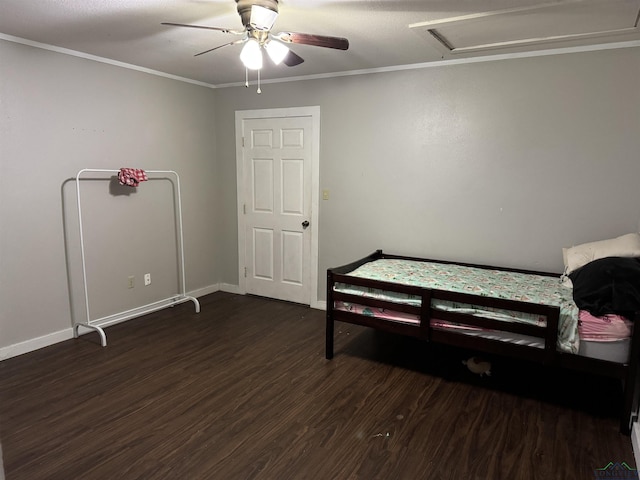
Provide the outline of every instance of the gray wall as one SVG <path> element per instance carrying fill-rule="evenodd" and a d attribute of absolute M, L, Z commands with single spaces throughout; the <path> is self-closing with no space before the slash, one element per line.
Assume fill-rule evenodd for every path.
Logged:
<path fill-rule="evenodd" d="M 320 201 L 319 264 L 319 298 L 324 298 L 324 269 L 361 257 L 377 248 L 396 253 L 552 271 L 562 271 L 561 247 L 637 231 L 640 218 L 640 133 L 640 91 L 636 85 L 640 74 L 640 48 L 625 49 L 497 61 L 291 83 L 263 85 L 261 96 L 243 88 L 216 91 L 216 126 L 224 201 L 231 206 L 236 201 L 233 114 L 235 110 L 310 105 L 321 106 L 320 189 L 330 189 L 330 201 Z M 237 223 L 233 208 L 224 210 L 224 248 L 227 253 L 221 266 L 224 283 L 237 283 Z"/>
<path fill-rule="evenodd" d="M 0 293 L 0 348 L 63 331 L 68 331 L 74 318 L 84 320 L 82 284 L 80 276 L 74 177 L 81 168 L 117 169 L 124 166 L 163 170 L 175 170 L 181 175 L 188 291 L 216 285 L 219 278 L 217 259 L 221 257 L 216 243 L 219 202 L 214 123 L 215 101 L 212 89 L 0 40 Z M 169 181 L 156 181 L 141 185 L 135 194 L 115 196 L 107 181 L 83 182 L 90 292 L 95 318 L 147 303 L 177 291 L 175 245 L 172 187 Z M 142 274 L 152 272 L 152 286 L 143 287 Z M 136 288 L 127 290 L 127 275 L 136 275 Z"/>
<path fill-rule="evenodd" d="M 387 73 L 264 85 L 262 96 L 244 88 L 210 89 L 0 40 L 0 250 L 0 348 L 70 329 L 72 318 L 82 316 L 73 181 L 69 180 L 81 167 L 116 168 L 123 166 L 178 170 L 182 181 L 188 291 L 238 283 L 234 111 L 239 110 L 317 105 L 321 106 L 320 189 L 330 189 L 330 200 L 320 202 L 319 298 L 324 298 L 324 270 L 381 248 L 390 252 L 560 271 L 561 247 L 637 231 L 640 217 L 640 193 L 635 186 L 640 175 L 640 94 L 636 86 L 640 73 L 640 48 L 434 67 Z M 167 199 L 164 183 L 142 185 L 134 196 L 119 196 L 105 190 L 104 184 L 87 184 L 86 207 L 96 221 L 102 207 L 105 222 L 89 225 L 98 313 L 104 314 L 163 295 L 175 266 L 165 252 L 172 249 L 165 217 L 158 221 L 155 210 L 144 210 L 149 195 L 160 205 Z M 124 206 L 140 213 L 138 227 L 127 228 L 111 214 Z M 127 275 L 134 274 L 140 286 L 142 274 L 156 267 L 151 291 L 137 285 L 133 293 L 125 288 Z M 148 250 L 142 259 L 118 263 L 109 247 L 120 253 L 128 247 Z"/>

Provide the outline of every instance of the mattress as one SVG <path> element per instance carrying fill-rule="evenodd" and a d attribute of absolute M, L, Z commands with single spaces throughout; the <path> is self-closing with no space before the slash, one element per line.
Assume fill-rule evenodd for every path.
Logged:
<path fill-rule="evenodd" d="M 620 340 L 605 342 L 581 340 L 578 354 L 582 356 L 610 361 L 618 363 L 625 363 L 628 361 L 631 347 L 631 338 L 620 339 Z"/>

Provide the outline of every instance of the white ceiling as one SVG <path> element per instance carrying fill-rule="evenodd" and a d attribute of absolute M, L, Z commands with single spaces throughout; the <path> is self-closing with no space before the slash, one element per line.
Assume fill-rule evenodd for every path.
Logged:
<path fill-rule="evenodd" d="M 279 16 L 272 31 L 290 31 L 344 37 L 350 40 L 350 50 L 344 51 L 294 44 L 291 49 L 306 61 L 296 67 L 274 66 L 267 61 L 262 72 L 262 80 L 319 75 L 394 67 L 450 59 L 560 48 L 616 44 L 640 44 L 639 14 L 640 0 L 566 0 L 544 1 L 522 0 L 280 0 Z M 238 58 L 242 46 L 229 46 L 198 57 L 193 55 L 234 40 L 235 36 L 218 31 L 162 26 L 161 21 L 243 29 L 234 0 L 0 0 L 0 38 L 19 41 L 26 40 L 138 66 L 214 85 L 238 84 L 244 81 L 245 71 Z"/>

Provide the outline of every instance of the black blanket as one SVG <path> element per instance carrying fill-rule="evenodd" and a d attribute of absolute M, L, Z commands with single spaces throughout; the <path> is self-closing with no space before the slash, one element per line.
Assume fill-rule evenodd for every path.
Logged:
<path fill-rule="evenodd" d="M 593 261 L 568 275 L 573 284 L 573 298 L 579 309 L 590 311 L 591 315 L 600 316 L 607 314 L 618 314 L 630 318 L 634 317 L 633 313 L 640 310 L 640 258 L 633 258 L 609 257 Z"/>

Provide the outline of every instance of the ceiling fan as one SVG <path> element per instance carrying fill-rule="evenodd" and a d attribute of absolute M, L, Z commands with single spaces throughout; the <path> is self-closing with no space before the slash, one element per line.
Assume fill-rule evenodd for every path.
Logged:
<path fill-rule="evenodd" d="M 262 49 L 266 51 L 268 55 L 276 65 L 283 63 L 290 67 L 302 64 L 305 60 L 289 49 L 285 44 L 300 44 L 344 50 L 349 49 L 349 41 L 345 38 L 304 33 L 286 32 L 271 33 L 272 28 L 278 16 L 278 0 L 236 0 L 238 12 L 244 26 L 244 30 L 236 30 L 218 27 L 163 22 L 162 25 L 204 29 L 220 31 L 242 37 L 241 38 L 196 54 L 198 56 L 231 45 L 245 44 L 240 55 L 240 59 L 247 69 L 260 70 L 263 64 Z"/>

